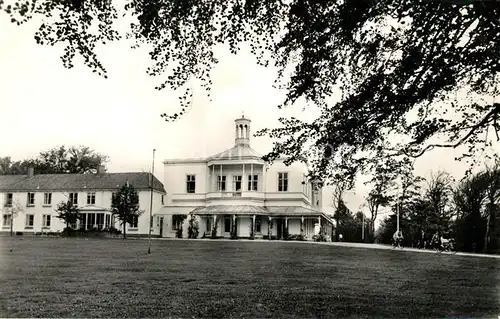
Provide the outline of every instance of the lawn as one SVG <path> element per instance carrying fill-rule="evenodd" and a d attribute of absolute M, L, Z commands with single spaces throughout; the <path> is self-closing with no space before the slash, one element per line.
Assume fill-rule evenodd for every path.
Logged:
<path fill-rule="evenodd" d="M 147 240 L 125 240 L 0 237 L 0 317 L 136 317 L 275 318 L 279 317 L 364 318 L 374 317 L 393 318 L 497 317 L 500 313 L 500 259 L 431 254 L 392 250 L 340 247 L 302 243 L 233 241 L 153 241 L 152 254 L 147 255 Z"/>

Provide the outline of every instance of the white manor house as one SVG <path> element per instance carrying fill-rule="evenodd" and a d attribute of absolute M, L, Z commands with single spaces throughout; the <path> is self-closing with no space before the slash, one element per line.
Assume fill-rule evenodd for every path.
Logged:
<path fill-rule="evenodd" d="M 243 116 L 235 120 L 235 145 L 223 152 L 206 158 L 172 159 L 164 160 L 164 183 L 167 193 L 165 205 L 155 214 L 164 218 L 162 237 L 176 237 L 178 230 L 182 228 L 182 236 L 187 237 L 189 218 L 195 215 L 199 225 L 199 237 L 212 238 L 256 238 L 279 239 L 302 236 L 309 241 L 322 230 L 328 235 L 332 235 L 334 222 L 330 217 L 321 211 L 323 196 L 323 190 L 307 179 L 308 168 L 302 163 L 294 163 L 289 166 L 284 165 L 283 159 L 275 160 L 272 165 L 267 164 L 257 152 L 250 147 L 251 121 Z M 190 216 L 184 220 L 178 216 Z"/>
<path fill-rule="evenodd" d="M 243 116 L 235 120 L 235 145 L 226 151 L 206 158 L 164 160 L 164 184 L 155 177 L 151 178 L 151 173 L 107 173 L 102 166 L 96 174 L 36 174 L 31 167 L 26 175 L 0 175 L 0 208 L 10 207 L 15 201 L 23 206 L 23 211 L 13 218 L 3 209 L 0 233 L 9 233 L 13 222 L 13 232 L 26 234 L 55 233 L 62 231 L 65 226 L 62 220 L 58 219 L 55 210 L 59 202 L 70 200 L 77 205 L 84 217 L 73 228 L 86 230 L 95 229 L 107 229 L 113 226 L 121 230 L 121 225 L 113 217 L 110 210 L 112 194 L 118 191 L 122 185 L 128 182 L 138 191 L 140 207 L 145 212 L 131 224 L 126 225 L 127 235 L 148 236 L 151 210 L 152 214 L 151 229 L 153 237 L 188 237 L 189 220 L 194 217 L 199 227 L 198 238 L 251 238 L 284 239 L 300 238 L 310 240 L 321 231 L 333 237 L 334 221 L 322 211 L 324 190 L 307 179 L 308 168 L 302 162 L 285 166 L 282 159 L 275 160 L 272 165 L 267 164 L 257 152 L 250 147 L 251 121 Z"/>
<path fill-rule="evenodd" d="M 26 234 L 54 233 L 61 232 L 65 227 L 64 222 L 57 217 L 56 209 L 58 204 L 69 200 L 78 207 L 82 217 L 72 228 L 86 230 L 95 229 L 100 230 L 114 227 L 122 230 L 121 226 L 111 213 L 112 194 L 119 191 L 122 186 L 128 182 L 138 191 L 140 209 L 146 211 L 131 223 L 126 225 L 127 234 L 134 236 L 143 236 L 148 234 L 149 214 L 150 202 L 152 198 L 152 208 L 158 210 L 162 205 L 166 193 L 162 183 L 149 173 L 138 172 L 126 173 L 107 173 L 101 166 L 97 174 L 35 174 L 34 169 L 29 167 L 27 175 L 0 175 L 0 206 L 2 215 L 0 233 L 10 233 L 12 223 L 13 232 Z M 24 209 L 12 218 L 7 209 L 17 203 Z M 152 235 L 159 236 L 161 231 L 161 221 L 158 217 L 152 228 Z"/>

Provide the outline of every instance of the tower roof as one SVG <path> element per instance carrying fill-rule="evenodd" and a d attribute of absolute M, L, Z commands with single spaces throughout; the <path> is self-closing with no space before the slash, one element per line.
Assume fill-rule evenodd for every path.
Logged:
<path fill-rule="evenodd" d="M 252 159 L 262 159 L 262 155 L 260 154 L 248 145 L 238 144 L 229 149 L 217 154 L 210 157 L 209 160 L 231 160 Z"/>

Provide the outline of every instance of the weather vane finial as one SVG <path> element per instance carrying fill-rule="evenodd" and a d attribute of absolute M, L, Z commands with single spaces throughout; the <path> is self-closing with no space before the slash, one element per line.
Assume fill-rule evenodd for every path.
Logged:
<path fill-rule="evenodd" d="M 244 118 L 244 111 L 242 111 L 242 118 Z"/>

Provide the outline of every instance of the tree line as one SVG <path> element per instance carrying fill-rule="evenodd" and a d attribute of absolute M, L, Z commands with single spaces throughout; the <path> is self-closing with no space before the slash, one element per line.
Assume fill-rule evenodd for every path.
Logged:
<path fill-rule="evenodd" d="M 457 250 L 471 252 L 485 252 L 490 253 L 499 251 L 500 235 L 499 217 L 500 213 L 500 162 L 496 161 L 494 165 L 488 166 L 476 173 L 467 175 L 461 181 L 455 181 L 447 171 L 434 172 L 428 179 L 413 175 L 412 167 L 406 170 L 390 169 L 390 165 L 378 171 L 375 177 L 368 183 L 372 183 L 372 188 L 366 198 L 365 206 L 368 212 L 365 228 L 369 231 L 365 236 L 365 241 L 377 241 L 389 245 L 397 228 L 397 213 L 399 209 L 399 224 L 404 236 L 404 245 L 408 247 L 421 247 L 423 240 L 428 241 L 438 231 L 446 238 L 455 240 Z M 363 216 L 361 212 L 354 215 L 343 204 L 341 185 L 336 187 L 336 208 L 334 217 L 338 225 L 338 232 L 342 232 L 345 239 L 351 241 L 361 241 L 360 231 Z M 375 231 L 375 220 L 382 210 L 389 213 L 382 221 L 380 227 Z"/>
<path fill-rule="evenodd" d="M 0 175 L 13 175 L 26 174 L 29 167 L 33 167 L 37 174 L 67 174 L 76 173 L 80 174 L 97 173 L 99 166 L 104 166 L 109 160 L 108 156 L 99 153 L 87 146 L 66 146 L 62 145 L 40 152 L 37 156 L 33 158 L 14 161 L 10 156 L 0 157 Z"/>

